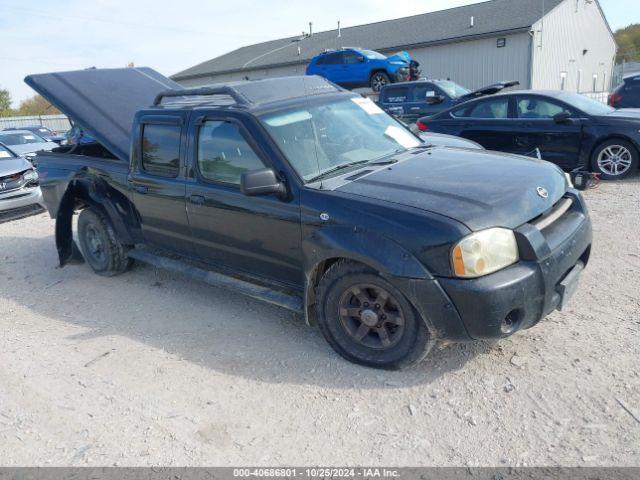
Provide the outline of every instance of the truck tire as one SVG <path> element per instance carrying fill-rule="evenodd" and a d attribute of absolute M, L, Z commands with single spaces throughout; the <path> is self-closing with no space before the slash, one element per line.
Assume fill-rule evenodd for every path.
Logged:
<path fill-rule="evenodd" d="M 341 260 L 332 265 L 323 276 L 318 286 L 317 294 L 318 302 L 318 321 L 321 332 L 335 351 L 349 361 L 366 366 L 383 369 L 396 370 L 410 366 L 419 362 L 429 353 L 434 343 L 423 320 L 400 291 L 379 275 L 364 265 L 346 260 Z"/>
<path fill-rule="evenodd" d="M 390 84 L 391 81 L 387 73 L 383 71 L 379 71 L 373 73 L 370 79 L 370 85 L 371 89 L 375 92 L 380 92 L 383 86 Z"/>
<path fill-rule="evenodd" d="M 591 163 L 592 170 L 600 174 L 602 180 L 617 180 L 625 178 L 633 172 L 637 172 L 639 163 L 639 152 L 630 142 L 620 139 L 614 138 L 606 141 L 599 145 L 592 154 Z"/>
<path fill-rule="evenodd" d="M 83 257 L 95 273 L 104 276 L 115 276 L 128 270 L 134 262 L 127 255 L 127 248 L 118 241 L 110 221 L 103 213 L 96 209 L 87 208 L 81 211 L 78 221 L 78 237 Z"/>

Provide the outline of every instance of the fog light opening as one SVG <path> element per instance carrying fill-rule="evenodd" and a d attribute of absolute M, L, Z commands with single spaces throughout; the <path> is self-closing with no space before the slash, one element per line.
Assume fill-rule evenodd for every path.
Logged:
<path fill-rule="evenodd" d="M 501 332 L 506 335 L 514 333 L 518 329 L 521 318 L 521 314 L 519 310 L 513 310 L 507 314 L 502 323 L 501 328 Z"/>

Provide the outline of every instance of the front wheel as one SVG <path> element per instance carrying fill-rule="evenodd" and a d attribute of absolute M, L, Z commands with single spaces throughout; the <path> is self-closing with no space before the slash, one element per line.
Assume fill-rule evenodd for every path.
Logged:
<path fill-rule="evenodd" d="M 596 172 L 600 174 L 602 179 L 607 180 L 616 180 L 624 178 L 633 172 L 638 170 L 639 154 L 633 145 L 625 140 L 617 139 L 613 139 L 605 142 L 596 148 L 592 156 L 592 169 Z"/>
<path fill-rule="evenodd" d="M 131 267 L 133 261 L 126 255 L 126 248 L 117 239 L 113 228 L 108 218 L 99 210 L 91 208 L 87 208 L 81 211 L 78 221 L 78 238 L 83 256 L 95 273 L 104 276 L 113 276 L 124 272 Z"/>
<path fill-rule="evenodd" d="M 383 278 L 363 265 L 348 261 L 339 261 L 330 267 L 321 280 L 318 289 L 318 320 L 321 331 L 334 350 L 349 361 L 367 366 L 384 369 L 400 369 L 417 363 L 426 356 L 434 344 L 424 322 L 401 292 Z"/>
<path fill-rule="evenodd" d="M 375 92 L 379 92 L 383 87 L 391 82 L 389 76 L 384 72 L 377 72 L 372 75 L 370 81 L 370 85 L 371 89 Z"/>

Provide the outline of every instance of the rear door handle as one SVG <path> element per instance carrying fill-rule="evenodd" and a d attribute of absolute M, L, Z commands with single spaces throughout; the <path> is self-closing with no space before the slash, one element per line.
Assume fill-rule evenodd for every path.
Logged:
<path fill-rule="evenodd" d="M 147 186 L 143 185 L 137 185 L 134 187 L 136 192 L 140 194 L 147 194 L 149 189 L 148 188 Z"/>
<path fill-rule="evenodd" d="M 190 198 L 190 202 L 195 205 L 202 205 L 205 203 L 205 199 L 203 196 L 199 195 L 191 195 Z"/>

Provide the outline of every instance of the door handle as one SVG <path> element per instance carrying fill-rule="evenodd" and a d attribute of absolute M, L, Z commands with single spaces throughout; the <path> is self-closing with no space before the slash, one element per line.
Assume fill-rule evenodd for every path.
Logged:
<path fill-rule="evenodd" d="M 195 205 L 204 205 L 205 201 L 205 199 L 203 196 L 199 195 L 191 195 L 190 198 L 190 202 Z"/>
<path fill-rule="evenodd" d="M 149 189 L 148 188 L 147 186 L 143 185 L 137 185 L 134 187 L 136 192 L 140 194 L 147 194 Z"/>

